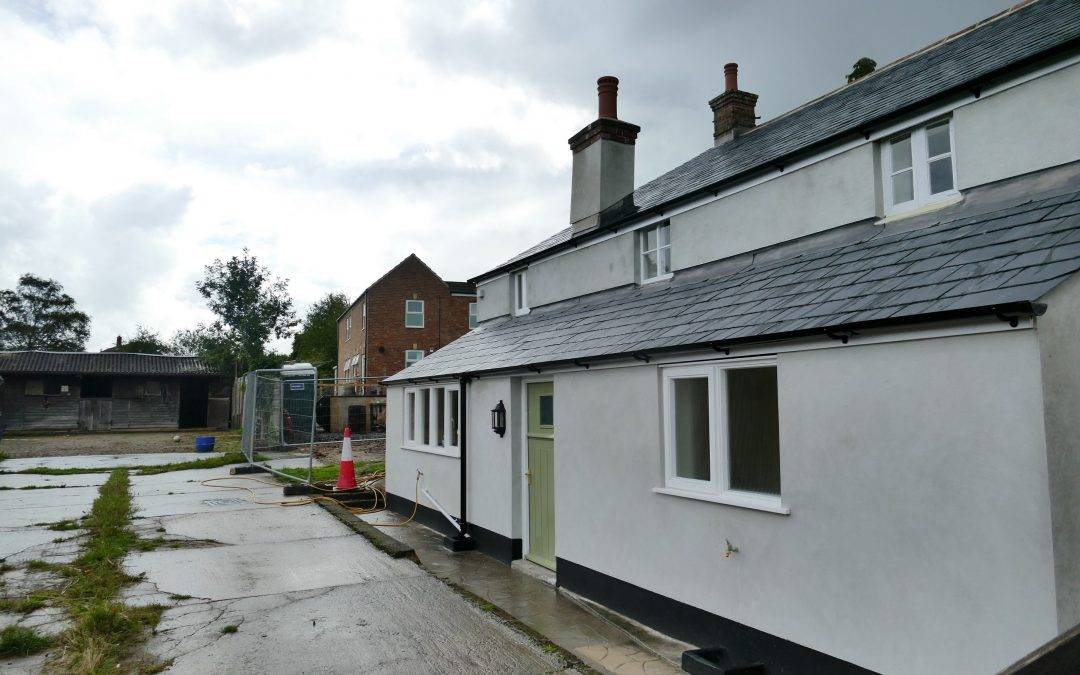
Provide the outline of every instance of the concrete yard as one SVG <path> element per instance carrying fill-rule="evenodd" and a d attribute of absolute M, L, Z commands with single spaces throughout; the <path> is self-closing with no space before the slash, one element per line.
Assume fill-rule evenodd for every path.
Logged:
<path fill-rule="evenodd" d="M 465 598 L 412 561 L 388 557 L 316 505 L 283 506 L 256 503 L 247 492 L 200 481 L 228 476 L 228 467 L 131 477 L 131 494 L 138 510 L 133 526 L 140 536 L 200 540 L 191 545 L 130 554 L 123 563 L 126 571 L 145 578 L 124 590 L 128 603 L 167 605 L 156 632 L 144 645 L 149 655 L 171 663 L 168 673 L 415 672 L 554 672 L 567 667 L 561 656 Z M 88 511 L 107 473 L 57 476 L 0 474 L 0 487 L 20 488 L 29 485 L 65 485 L 51 489 L 0 489 L 0 556 L 15 568 L 4 573 L 3 594 L 34 586 L 36 576 L 23 567 L 30 560 L 71 560 L 79 540 L 59 541 L 80 533 L 48 531 L 40 524 L 79 517 Z M 91 467 L 131 465 L 188 460 L 187 453 L 6 460 L 0 469 L 15 470 L 34 465 Z M 23 617 L 0 613 L 0 627 L 18 622 L 55 633 L 67 627 L 63 615 L 47 608 Z M 45 659 L 41 656 L 0 660 L 0 672 L 39 672 Z M 251 487 L 259 501 L 281 501 L 281 488 L 234 478 L 224 483 Z M 306 459 L 274 460 L 275 465 L 301 465 Z M 237 626 L 236 633 L 222 633 L 225 626 Z"/>

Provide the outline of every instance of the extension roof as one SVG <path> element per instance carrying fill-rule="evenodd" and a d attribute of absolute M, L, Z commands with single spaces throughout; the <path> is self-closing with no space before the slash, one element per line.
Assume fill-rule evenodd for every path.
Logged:
<path fill-rule="evenodd" d="M 217 375 L 208 364 L 198 357 L 111 352 L 96 353 L 90 352 L 8 351 L 0 352 L 0 373 L 7 374 L 99 375 L 203 376 Z"/>
<path fill-rule="evenodd" d="M 680 273 L 670 283 L 619 289 L 536 309 L 527 315 L 488 322 L 387 380 L 394 381 L 539 367 L 617 357 L 645 356 L 651 353 L 816 335 L 965 316 L 1038 314 L 1037 301 L 1080 268 L 1080 164 L 1005 181 L 975 190 L 960 203 L 935 214 L 884 225 L 872 223 L 834 230 Z M 1055 190 L 1030 198 L 1032 188 L 1067 173 Z M 846 242 L 838 243 L 838 230 L 846 232 Z"/>
<path fill-rule="evenodd" d="M 709 149 L 680 166 L 643 185 L 601 214 L 599 228 L 575 234 L 568 227 L 474 279 L 478 280 L 507 271 L 514 266 L 597 235 L 619 224 L 776 168 L 824 147 L 858 137 L 939 99 L 976 92 L 1041 59 L 1080 47 L 1080 3 L 1075 0 L 1040 0 L 1018 6 L 987 19 L 769 121 L 724 144 Z"/>

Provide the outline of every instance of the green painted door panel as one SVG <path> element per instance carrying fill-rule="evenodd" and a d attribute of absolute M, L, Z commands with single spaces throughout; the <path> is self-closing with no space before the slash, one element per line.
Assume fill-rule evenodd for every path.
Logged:
<path fill-rule="evenodd" d="M 528 414 L 527 427 L 529 514 L 529 549 L 526 558 L 550 569 L 555 569 L 554 475 L 554 427 L 553 382 L 531 383 L 527 385 Z"/>

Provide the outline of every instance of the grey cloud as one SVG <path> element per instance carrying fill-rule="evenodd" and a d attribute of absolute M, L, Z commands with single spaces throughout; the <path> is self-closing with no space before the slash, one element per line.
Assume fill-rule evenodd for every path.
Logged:
<path fill-rule="evenodd" d="M 883 64 L 1013 4 L 1010 0 L 960 0 L 948 3 L 926 0 L 890 4 L 843 0 L 836 2 L 719 2 L 705 1 L 624 3 L 616 0 L 584 3 L 562 0 L 542 3 L 517 2 L 510 5 L 505 29 L 476 22 L 460 28 L 461 1 L 415 7 L 410 25 L 412 41 L 432 65 L 458 75 L 466 72 L 526 86 L 535 96 L 581 106 L 587 112 L 581 126 L 590 121 L 595 109 L 595 79 L 609 73 L 621 77 L 619 116 L 644 127 L 638 145 L 638 184 L 652 178 L 711 146 L 711 115 L 706 102 L 723 89 L 723 63 L 740 62 L 740 87 L 761 94 L 757 112 L 766 120 L 841 85 L 854 60 L 867 55 Z"/>
<path fill-rule="evenodd" d="M 143 27 L 145 44 L 162 47 L 176 55 L 202 57 L 232 65 L 245 63 L 303 49 L 316 41 L 334 34 L 341 21 L 341 3 L 336 0 L 318 0 L 261 7 L 245 7 L 242 13 L 226 0 L 201 0 L 181 3 L 173 15 L 162 21 L 147 19 Z"/>
<path fill-rule="evenodd" d="M 159 184 L 139 184 L 122 192 L 96 201 L 90 208 L 96 225 L 103 232 L 113 232 L 131 230 L 162 230 L 175 226 L 182 218 L 192 198 L 192 191 L 190 187 L 173 188 Z"/>

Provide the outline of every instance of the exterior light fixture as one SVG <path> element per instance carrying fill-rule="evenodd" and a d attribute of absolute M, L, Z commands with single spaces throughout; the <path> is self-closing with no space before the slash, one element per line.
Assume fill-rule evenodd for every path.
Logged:
<path fill-rule="evenodd" d="M 493 432 L 503 438 L 506 428 L 506 409 L 501 399 L 496 406 L 491 411 L 491 424 Z"/>

